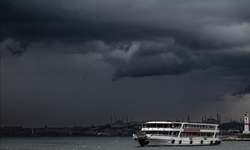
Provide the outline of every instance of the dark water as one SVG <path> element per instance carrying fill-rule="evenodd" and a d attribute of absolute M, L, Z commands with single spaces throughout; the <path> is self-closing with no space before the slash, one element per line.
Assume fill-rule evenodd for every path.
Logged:
<path fill-rule="evenodd" d="M 133 141 L 131 137 L 21 137 L 23 138 L 17 137 L 6 138 L 1 138 L 1 150 L 5 150 L 9 149 L 14 150 L 67 150 L 144 150 L 142 149 L 149 150 L 205 150 L 250 150 L 250 141 L 244 141 L 238 142 L 230 141 L 223 141 L 221 145 L 217 146 L 207 146 L 185 147 L 139 147 L 137 142 Z"/>

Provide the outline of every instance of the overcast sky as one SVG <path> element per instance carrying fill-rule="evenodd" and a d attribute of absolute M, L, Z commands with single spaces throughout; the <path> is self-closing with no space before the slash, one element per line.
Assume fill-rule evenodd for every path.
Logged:
<path fill-rule="evenodd" d="M 12 0 L 1 0 L 1 126 L 12 125 L 19 125 L 31 127 L 42 126 L 81 126 L 110 123 L 110 117 L 113 116 L 113 120 L 128 116 L 129 120 L 139 121 L 146 120 L 187 120 L 188 114 L 191 121 L 201 121 L 202 116 L 212 117 L 216 118 L 216 113 L 221 114 L 222 122 L 228 122 L 232 119 L 239 121 L 246 111 L 250 112 L 250 0 L 219 0 L 215 1 L 191 0 L 85 0 L 24 0 L 20 1 Z"/>

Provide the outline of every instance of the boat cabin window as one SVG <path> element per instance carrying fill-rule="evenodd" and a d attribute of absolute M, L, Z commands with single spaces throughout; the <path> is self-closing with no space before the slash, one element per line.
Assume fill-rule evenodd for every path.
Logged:
<path fill-rule="evenodd" d="M 170 128 L 171 126 L 171 124 L 164 124 L 164 128 Z"/>
<path fill-rule="evenodd" d="M 176 128 L 181 128 L 181 124 L 173 124 L 173 126 L 171 127 Z"/>
<path fill-rule="evenodd" d="M 174 131 L 172 135 L 173 137 L 177 137 L 179 133 L 179 132 Z"/>
<path fill-rule="evenodd" d="M 181 124 L 177 123 L 173 124 L 169 124 L 157 123 L 145 123 L 147 124 L 143 124 L 143 128 L 181 128 Z"/>
<path fill-rule="evenodd" d="M 216 127 L 217 126 L 211 125 L 202 125 L 188 124 L 184 124 L 184 128 L 189 128 L 202 129 L 213 129 L 213 131 Z"/>
<path fill-rule="evenodd" d="M 157 124 L 157 128 L 163 128 L 164 126 L 163 125 L 165 124 Z"/>
<path fill-rule="evenodd" d="M 156 126 L 156 124 L 150 124 L 151 129 L 152 128 L 155 128 Z"/>

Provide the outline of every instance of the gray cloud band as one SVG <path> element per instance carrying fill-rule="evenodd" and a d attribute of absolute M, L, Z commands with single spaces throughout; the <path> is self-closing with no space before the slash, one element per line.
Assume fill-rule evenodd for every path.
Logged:
<path fill-rule="evenodd" d="M 245 6 L 249 6 L 249 1 L 233 2 L 229 3 L 222 0 L 217 2 L 216 6 L 204 1 L 181 2 L 173 1 L 165 1 L 149 2 L 140 4 L 140 1 L 108 1 L 104 2 L 94 1 L 73 1 L 70 3 L 58 1 L 35 1 L 25 0 L 21 2 L 16 2 L 8 0 L 2 0 L 2 32 L 1 41 L 9 37 L 13 38 L 21 43 L 20 45 L 28 45 L 32 41 L 46 42 L 52 39 L 66 43 L 82 43 L 87 46 L 92 41 L 102 41 L 107 48 L 95 46 L 99 42 L 92 42 L 92 47 L 84 47 L 77 53 L 85 53 L 94 52 L 101 53 L 105 57 L 107 62 L 117 68 L 113 78 L 115 80 L 125 77 L 138 77 L 158 75 L 163 75 L 180 74 L 198 69 L 206 69 L 212 67 L 223 67 L 229 69 L 245 69 L 245 72 L 249 72 L 250 26 L 250 10 Z M 8 49 L 13 55 L 24 53 L 26 47 L 17 47 L 11 44 Z M 133 48 L 133 42 L 137 42 L 141 44 L 136 51 L 128 50 Z M 119 53 L 126 56 L 118 57 Z"/>

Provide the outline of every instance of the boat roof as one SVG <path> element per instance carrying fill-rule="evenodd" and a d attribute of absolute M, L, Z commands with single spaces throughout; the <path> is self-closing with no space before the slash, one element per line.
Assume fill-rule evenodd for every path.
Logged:
<path fill-rule="evenodd" d="M 201 125 L 220 125 L 218 124 L 214 124 L 206 123 L 192 122 L 178 122 L 164 121 L 150 121 L 143 124 L 186 124 Z"/>

